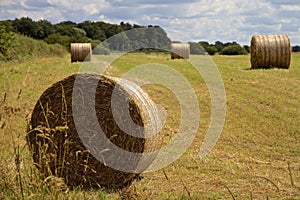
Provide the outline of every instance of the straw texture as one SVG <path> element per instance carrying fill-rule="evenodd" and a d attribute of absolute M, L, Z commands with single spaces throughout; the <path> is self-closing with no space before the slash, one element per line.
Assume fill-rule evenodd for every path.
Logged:
<path fill-rule="evenodd" d="M 91 43 L 71 43 L 70 52 L 71 50 L 71 62 L 76 62 L 91 61 L 92 53 L 92 47 Z"/>
<path fill-rule="evenodd" d="M 96 110 L 97 122 L 110 142 L 122 149 L 129 152 L 141 153 L 148 152 L 153 152 L 161 147 L 162 138 L 160 134 L 147 138 L 142 138 L 129 135 L 120 128 L 114 119 L 111 102 L 114 88 L 117 96 L 116 108 L 118 112 L 118 118 L 123 120 L 123 125 L 130 127 L 128 121 L 132 121 L 143 128 L 147 123 L 152 122 L 153 130 L 160 126 L 159 115 L 155 105 L 144 91 L 136 85 L 130 82 L 120 79 L 111 77 L 92 74 L 75 74 L 64 79 L 56 83 L 47 89 L 39 99 L 34 108 L 28 128 L 27 139 L 35 162 L 39 169 L 46 177 L 52 175 L 64 178 L 68 186 L 86 188 L 95 187 L 118 188 L 128 186 L 138 174 L 133 172 L 124 172 L 106 166 L 105 160 L 101 162 L 90 153 L 91 148 L 87 149 L 77 131 L 73 116 L 72 97 L 73 88 L 75 80 L 84 86 L 85 93 L 90 95 L 79 95 L 73 104 L 82 106 L 87 108 Z M 87 134 L 83 136 L 89 141 L 94 152 L 105 153 L 110 159 L 118 161 L 120 158 L 110 156 L 110 149 L 101 150 L 101 147 L 107 145 L 104 141 L 101 141 L 97 135 L 95 122 L 86 118 L 87 112 L 76 110 L 83 117 L 81 122 L 85 126 Z M 144 158 L 142 156 L 126 162 L 136 168 L 146 169 L 154 160 L 155 156 Z M 130 120 L 124 114 L 123 105 L 129 105 Z M 96 91 L 88 88 L 93 88 L 94 82 L 98 83 Z M 94 106 L 91 102 L 90 96 L 94 98 Z M 143 135 L 145 132 L 141 131 L 139 134 Z"/>
<path fill-rule="evenodd" d="M 289 35 L 256 35 L 252 37 L 251 42 L 251 67 L 252 69 L 263 68 L 284 68 L 288 69 L 290 67 L 291 57 L 291 49 L 290 40 L 288 36 Z"/>
<path fill-rule="evenodd" d="M 184 59 L 188 60 L 190 55 L 190 44 L 174 43 L 172 43 L 171 46 L 171 59 Z"/>

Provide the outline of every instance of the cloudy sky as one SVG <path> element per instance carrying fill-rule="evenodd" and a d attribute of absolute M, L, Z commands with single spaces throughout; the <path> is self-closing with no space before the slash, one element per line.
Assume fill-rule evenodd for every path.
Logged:
<path fill-rule="evenodd" d="M 98 21 L 104 21 L 118 24 L 122 21 L 143 25 L 159 25 L 165 29 L 173 40 L 192 41 L 206 40 L 212 43 L 218 40 L 223 42 L 232 41 L 236 41 L 242 44 L 249 44 L 252 34 L 279 34 L 284 33 L 289 34 L 293 45 L 300 45 L 300 1 L 298 0 L 205 0 L 145 0 L 141 1 L 135 0 L 79 0 L 75 1 L 65 0 L 0 0 L 0 20 L 13 19 L 27 16 L 35 20 L 42 19 L 46 19 L 54 23 L 68 20 L 76 22 L 81 22 L 85 20 Z"/>

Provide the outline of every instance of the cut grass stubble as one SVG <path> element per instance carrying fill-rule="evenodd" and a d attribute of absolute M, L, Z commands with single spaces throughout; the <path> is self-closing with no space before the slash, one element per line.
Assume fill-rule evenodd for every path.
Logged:
<path fill-rule="evenodd" d="M 47 87 L 65 77 L 78 71 L 79 64 L 69 64 L 70 57 L 40 59 L 30 62 L 15 64 L 10 63 L 0 66 L 0 89 L 3 102 L 0 106 L 0 148 L 1 152 L 0 167 L 1 174 L 0 185 L 0 199 L 22 198 L 45 199 L 61 199 L 65 198 L 74 199 L 93 199 L 98 198 L 117 199 L 125 196 L 140 199 L 150 198 L 179 199 L 201 199 L 234 198 L 238 199 L 249 198 L 299 198 L 300 184 L 300 175 L 299 150 L 300 146 L 299 129 L 300 125 L 299 112 L 300 54 L 293 54 L 291 68 L 287 70 L 250 70 L 249 56 L 214 56 L 213 58 L 219 69 L 225 84 L 227 96 L 227 112 L 226 123 L 220 139 L 212 152 L 201 161 L 198 157 L 198 152 L 210 120 L 210 101 L 208 92 L 204 82 L 188 67 L 182 67 L 182 62 L 169 60 L 167 56 L 146 56 L 126 55 L 115 61 L 112 65 L 110 75 L 116 74 L 120 75 L 137 65 L 151 61 L 168 65 L 186 75 L 194 88 L 198 97 L 201 113 L 201 120 L 198 134 L 190 148 L 181 158 L 162 170 L 156 172 L 144 174 L 141 181 L 134 182 L 132 186 L 124 191 L 107 193 L 102 190 L 97 191 L 67 190 L 62 180 L 51 177 L 43 177 L 35 167 L 25 141 L 26 120 L 38 98 Z M 169 126 L 164 128 L 170 133 L 176 134 L 179 114 L 177 101 L 170 103 L 170 99 L 174 99 L 173 94 L 161 88 L 149 85 L 144 88 L 154 101 L 165 106 L 169 117 Z"/>

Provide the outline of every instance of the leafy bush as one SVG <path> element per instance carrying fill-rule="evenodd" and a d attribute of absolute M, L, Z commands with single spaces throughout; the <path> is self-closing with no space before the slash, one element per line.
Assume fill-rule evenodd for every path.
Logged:
<path fill-rule="evenodd" d="M 13 54 L 13 49 L 15 45 L 15 41 L 16 37 L 15 34 L 10 31 L 5 27 L 7 26 L 1 25 L 0 28 L 0 61 L 7 61 L 12 59 L 14 52 Z"/>
<path fill-rule="evenodd" d="M 190 44 L 190 53 L 193 55 L 202 55 L 206 53 L 203 47 L 198 43 L 194 42 L 193 42 L 188 43 Z"/>
<path fill-rule="evenodd" d="M 100 43 L 101 45 L 101 41 L 99 40 L 93 40 L 91 41 L 92 47 L 92 49 L 96 48 Z"/>
<path fill-rule="evenodd" d="M 14 49 L 14 53 L 15 55 L 14 60 L 17 60 L 22 61 L 29 58 L 36 57 L 59 56 L 63 56 L 66 52 L 66 50 L 63 46 L 56 44 L 52 44 L 50 45 L 42 41 L 35 40 L 31 38 L 19 35 L 16 39 L 16 48 Z"/>
<path fill-rule="evenodd" d="M 50 55 L 55 56 L 62 57 L 66 54 L 67 50 L 66 48 L 59 44 L 48 44 L 50 52 Z"/>
<path fill-rule="evenodd" d="M 36 57 L 59 56 L 64 56 L 66 53 L 66 49 L 62 46 L 57 44 L 53 44 L 49 45 L 43 41 L 35 40 L 31 38 L 9 32 L 5 32 L 5 28 L 0 26 L 0 62 L 14 61 L 23 61 L 27 59 Z"/>
<path fill-rule="evenodd" d="M 54 33 L 48 36 L 48 37 L 44 39 L 45 42 L 49 44 L 60 44 L 67 48 L 69 48 L 71 41 L 71 37 L 66 35 L 62 35 L 57 33 Z"/>
<path fill-rule="evenodd" d="M 207 45 L 206 50 L 209 55 L 213 55 L 218 52 L 218 49 L 214 46 L 208 46 Z"/>
<path fill-rule="evenodd" d="M 100 55 L 110 55 L 111 53 L 110 49 L 109 49 L 105 47 L 101 44 L 97 46 L 93 49 L 93 54 Z"/>
<path fill-rule="evenodd" d="M 84 37 L 79 36 L 77 37 L 73 37 L 66 35 L 62 35 L 58 33 L 54 33 L 48 36 L 48 37 L 44 39 L 45 42 L 49 44 L 59 44 L 63 46 L 67 49 L 70 50 L 70 43 L 74 42 L 79 43 L 88 43 L 92 41 L 92 40 L 84 36 Z"/>
<path fill-rule="evenodd" d="M 243 46 L 243 48 L 248 52 L 246 53 L 250 53 L 250 46 L 246 45 Z"/>
<path fill-rule="evenodd" d="M 247 53 L 247 52 L 244 48 L 237 44 L 235 45 L 230 45 L 222 49 L 221 54 L 224 55 L 246 55 Z"/>
<path fill-rule="evenodd" d="M 98 55 L 110 55 L 111 53 L 111 52 L 109 48 L 107 48 L 108 44 L 104 44 L 100 42 L 102 41 L 98 40 L 92 40 L 91 45 L 92 43 L 93 54 Z"/>
<path fill-rule="evenodd" d="M 204 41 L 199 41 L 201 42 L 198 42 L 201 47 L 205 49 L 209 46 L 210 46 L 208 42 Z"/>
<path fill-rule="evenodd" d="M 292 49 L 293 52 L 300 52 L 300 46 L 296 45 L 298 46 L 293 46 Z"/>

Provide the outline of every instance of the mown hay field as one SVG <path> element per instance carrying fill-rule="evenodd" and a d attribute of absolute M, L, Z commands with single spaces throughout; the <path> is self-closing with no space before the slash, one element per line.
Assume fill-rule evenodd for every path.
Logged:
<path fill-rule="evenodd" d="M 162 170 L 143 174 L 142 179 L 134 182 L 129 188 L 118 191 L 104 191 L 103 189 L 87 191 L 79 190 L 68 190 L 61 179 L 53 177 L 43 177 L 38 172 L 33 164 L 25 139 L 27 122 L 36 102 L 42 93 L 54 83 L 78 71 L 81 63 L 70 63 L 70 56 L 37 59 L 19 63 L 0 64 L 0 199 L 120 199 L 124 197 L 139 199 L 281 199 L 300 199 L 300 193 L 300 86 L 300 54 L 293 54 L 290 69 L 250 70 L 250 56 L 212 56 L 220 72 L 226 89 L 227 109 L 226 120 L 222 134 L 216 145 L 210 154 L 202 160 L 198 156 L 199 150 L 206 132 L 209 127 L 211 112 L 209 92 L 204 81 L 194 68 L 183 60 L 172 60 L 166 55 L 148 55 L 136 54 L 123 56 L 113 62 L 106 73 L 115 76 L 120 76 L 136 66 L 148 63 L 159 63 L 175 69 L 187 78 L 194 89 L 198 99 L 201 115 L 198 132 L 192 144 L 182 157 Z M 164 144 L 168 143 L 178 130 L 180 107 L 174 95 L 168 89 L 155 85 L 146 85 L 144 88 L 153 100 L 165 107 L 168 115 L 167 124 L 164 128 Z M 100 57 L 108 61 L 110 57 Z"/>

